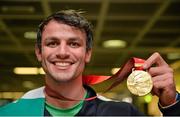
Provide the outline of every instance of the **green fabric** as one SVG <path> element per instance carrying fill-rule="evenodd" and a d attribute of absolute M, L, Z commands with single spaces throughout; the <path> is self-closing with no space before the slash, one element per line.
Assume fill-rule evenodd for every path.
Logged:
<path fill-rule="evenodd" d="M 44 98 L 37 98 L 35 99 L 20 99 L 12 103 L 5 105 L 7 106 L 0 107 L 0 116 L 43 116 L 44 112 L 44 107 L 43 109 L 45 100 Z"/>
<path fill-rule="evenodd" d="M 80 102 L 72 107 L 65 109 L 64 109 L 57 107 L 53 106 L 53 105 L 46 102 L 46 108 L 51 115 L 54 116 L 73 116 L 77 114 L 81 109 L 83 105 L 84 101 L 85 100 L 81 100 Z M 87 91 L 84 96 L 85 99 L 87 96 Z"/>

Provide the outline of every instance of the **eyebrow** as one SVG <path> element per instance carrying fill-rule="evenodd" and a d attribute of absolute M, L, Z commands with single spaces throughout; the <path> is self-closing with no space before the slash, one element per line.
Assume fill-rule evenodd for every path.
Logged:
<path fill-rule="evenodd" d="M 72 37 L 74 38 L 69 38 L 68 41 L 71 41 L 83 43 L 83 40 L 77 37 L 77 38 Z"/>
<path fill-rule="evenodd" d="M 54 40 L 55 41 L 59 39 L 55 37 L 48 37 L 44 39 L 46 40 L 44 41 Z"/>
<path fill-rule="evenodd" d="M 83 40 L 77 37 L 71 37 L 66 40 L 68 41 L 74 41 L 83 42 Z M 55 37 L 48 37 L 45 39 L 45 43 L 47 41 L 59 41 L 59 39 Z"/>
<path fill-rule="evenodd" d="M 83 40 L 77 37 L 71 37 L 73 38 L 69 38 L 68 40 L 75 41 L 80 40 L 81 41 Z"/>

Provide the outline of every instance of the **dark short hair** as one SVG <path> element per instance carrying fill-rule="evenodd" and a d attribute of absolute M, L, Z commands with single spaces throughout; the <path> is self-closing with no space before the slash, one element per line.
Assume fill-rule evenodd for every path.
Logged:
<path fill-rule="evenodd" d="M 41 43 L 42 37 L 42 33 L 44 29 L 44 26 L 48 24 L 50 22 L 48 21 L 54 20 L 58 22 L 61 22 L 68 25 L 73 26 L 80 29 L 85 31 L 86 35 L 86 50 L 90 50 L 92 48 L 93 42 L 93 37 L 92 26 L 90 22 L 88 22 L 86 18 L 85 18 L 81 15 L 82 13 L 81 11 L 69 10 L 64 10 L 56 12 L 55 13 L 49 16 L 41 22 L 41 23 L 38 28 L 37 33 L 37 39 L 36 43 L 39 49 L 41 50 Z"/>

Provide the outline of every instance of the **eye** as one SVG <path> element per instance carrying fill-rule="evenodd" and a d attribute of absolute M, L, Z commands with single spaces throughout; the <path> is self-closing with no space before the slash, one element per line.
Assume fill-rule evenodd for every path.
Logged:
<path fill-rule="evenodd" d="M 80 47 L 80 44 L 77 42 L 70 42 L 69 44 L 72 48 L 76 48 Z"/>
<path fill-rule="evenodd" d="M 54 48 L 59 44 L 55 41 L 49 41 L 51 42 L 47 42 L 46 46 L 53 48 Z"/>

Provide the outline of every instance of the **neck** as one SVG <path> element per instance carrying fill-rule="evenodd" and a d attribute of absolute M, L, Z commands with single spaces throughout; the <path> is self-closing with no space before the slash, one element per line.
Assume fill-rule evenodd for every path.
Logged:
<path fill-rule="evenodd" d="M 46 101 L 51 104 L 57 107 L 63 108 L 67 108 L 71 107 L 79 102 L 79 100 L 83 99 L 83 98 L 85 94 L 85 90 L 82 83 L 82 77 L 75 79 L 72 81 L 60 83 L 59 81 L 58 83 L 49 78 L 46 78 L 46 84 L 45 93 Z M 66 99 L 63 99 L 64 98 Z M 70 99 L 72 100 L 69 100 Z"/>

